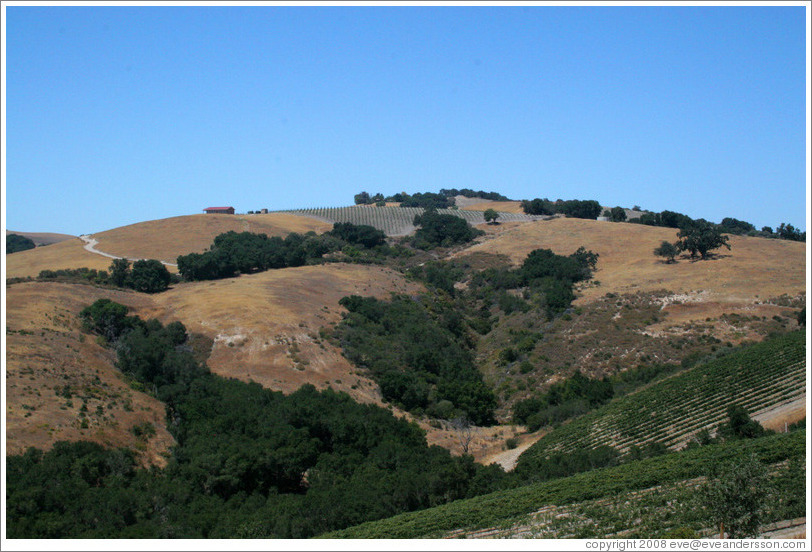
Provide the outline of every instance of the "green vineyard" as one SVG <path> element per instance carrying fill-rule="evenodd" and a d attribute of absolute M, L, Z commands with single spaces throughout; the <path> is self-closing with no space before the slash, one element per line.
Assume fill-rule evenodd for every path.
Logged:
<path fill-rule="evenodd" d="M 426 510 L 412 512 L 323 535 L 319 538 L 458 538 L 478 529 L 498 529 L 494 533 L 525 525 L 535 525 L 541 530 L 550 528 L 551 523 L 538 520 L 538 516 L 549 506 L 576 505 L 585 501 L 603 501 L 610 499 L 613 504 L 599 504 L 580 528 L 563 527 L 564 534 L 540 534 L 524 536 L 592 538 L 621 534 L 625 537 L 654 537 L 679 524 L 701 528 L 692 516 L 693 504 L 690 494 L 685 492 L 689 480 L 705 476 L 724 463 L 754 455 L 765 465 L 773 466 L 773 483 L 782 490 L 786 500 L 773 502 L 766 521 L 770 522 L 804 516 L 805 508 L 802 480 L 806 446 L 806 433 L 801 430 L 754 439 L 722 443 L 595 470 L 564 478 L 519 487 L 454 502 Z M 640 503 L 646 497 L 662 499 L 671 509 L 662 511 L 673 514 L 667 519 L 648 519 L 661 505 Z M 647 510 L 641 515 L 626 515 L 637 510 Z M 612 507 L 619 499 L 624 499 L 620 507 Z M 795 462 L 796 470 L 784 469 Z M 555 511 L 561 519 L 568 514 Z"/>
<path fill-rule="evenodd" d="M 409 234 L 415 230 L 413 222 L 415 216 L 423 213 L 425 209 L 414 207 L 382 207 L 363 205 L 354 206 L 313 208 L 283 211 L 292 214 L 307 216 L 331 223 L 342 222 L 349 222 L 355 224 L 372 226 L 390 236 L 401 236 Z M 439 209 L 438 213 L 456 215 L 473 225 L 486 223 L 483 212 L 452 209 Z M 540 220 L 549 217 L 513 213 L 499 212 L 498 222 L 525 221 Z"/>
<path fill-rule="evenodd" d="M 631 395 L 624 397 L 555 430 L 544 437 L 525 453 L 520 460 L 544 456 L 556 452 L 568 452 L 608 445 L 625 454 L 631 447 L 657 442 L 673 449 L 679 449 L 704 428 L 710 430 L 725 421 L 728 406 L 735 404 L 743 407 L 753 416 L 797 400 L 806 394 L 805 335 L 801 332 L 794 332 L 747 348 L 689 370 Z"/>

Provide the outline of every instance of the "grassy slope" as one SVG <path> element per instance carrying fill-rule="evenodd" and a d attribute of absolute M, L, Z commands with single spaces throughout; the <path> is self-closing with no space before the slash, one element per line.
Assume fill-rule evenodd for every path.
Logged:
<path fill-rule="evenodd" d="M 631 446 L 653 441 L 662 442 L 671 447 L 680 447 L 698 431 L 711 428 L 725 421 L 727 405 L 739 404 L 754 414 L 791 402 L 805 393 L 805 335 L 801 332 L 795 332 L 747 348 L 706 364 L 700 365 L 630 395 L 620 398 L 593 412 L 578 418 L 546 435 L 520 457 L 519 467 L 554 451 L 570 451 L 606 445 L 620 448 L 623 453 Z"/>
<path fill-rule="evenodd" d="M 351 369 L 335 348 L 311 336 L 338 319 L 337 297 L 345 293 L 380 294 L 411 288 L 396 274 L 375 269 L 330 265 L 274 272 L 209 283 L 183 284 L 148 301 L 135 294 L 124 294 L 124 302 L 143 310 L 142 316 L 156 316 L 165 321 L 179 319 L 216 341 L 211 362 L 216 371 L 259 381 L 275 389 L 290 390 L 303 381 L 345 389 L 362 400 L 377 400 L 375 390 Z M 483 242 L 465 251 L 506 253 L 516 262 L 535 247 L 547 247 L 569 254 L 582 244 L 601 254 L 597 276 L 603 283 L 598 288 L 584 290 L 581 304 L 596 295 L 633 289 L 705 289 L 702 303 L 669 304 L 663 311 L 668 322 L 684 316 L 704 319 L 713 297 L 744 287 L 724 308 L 771 316 L 782 311 L 775 307 L 754 304 L 754 295 L 794 294 L 803 289 L 803 244 L 751 238 L 734 238 L 734 249 L 715 261 L 692 263 L 684 261 L 670 267 L 658 262 L 650 252 L 662 237 L 674 234 L 670 230 L 630 225 L 568 219 L 544 222 L 514 222 L 485 227 L 488 233 Z M 147 222 L 96 234 L 99 249 L 128 256 L 168 257 L 207 247 L 215 235 L 228 229 L 278 233 L 326 230 L 331 225 L 288 214 L 274 213 L 265 215 L 197 215 Z M 85 251 L 80 240 L 76 239 L 7 256 L 8 277 L 35 276 L 43 269 L 90 267 L 105 270 L 111 260 Z M 55 306 L 72 301 L 67 286 L 53 300 Z M 23 314 L 19 320 L 9 313 L 9 326 L 29 323 Z M 451 445 L 454 436 L 445 435 L 443 445 Z M 635 284 L 624 284 L 636 274 L 639 278 Z M 691 286 L 693 276 L 702 287 Z M 54 349 L 55 362 L 59 362 L 59 351 Z M 656 324 L 646 330 L 658 331 Z"/>
<path fill-rule="evenodd" d="M 324 535 L 323 538 L 436 538 L 456 530 L 512 525 L 544 507 L 551 505 L 563 505 L 606 497 L 612 497 L 622 493 L 690 479 L 708 474 L 713 467 L 731 459 L 755 453 L 763 463 L 772 464 L 791 458 L 803 458 L 805 454 L 805 433 L 801 431 L 747 441 L 741 441 L 715 445 L 643 460 L 610 468 L 595 470 L 570 477 L 498 492 L 452 503 L 423 511 L 409 513 Z"/>
<path fill-rule="evenodd" d="M 99 243 L 95 248 L 110 254 L 131 258 L 153 258 L 167 262 L 175 263 L 178 256 L 194 252 L 201 252 L 210 246 L 217 235 L 230 231 L 241 232 L 263 233 L 272 236 L 284 236 L 291 232 L 304 233 L 311 231 L 321 233 L 331 229 L 332 225 L 309 218 L 282 213 L 249 215 L 193 215 L 176 217 L 134 224 L 94 234 Z"/>
<path fill-rule="evenodd" d="M 666 289 L 676 293 L 703 291 L 702 304 L 724 303 L 733 304 L 754 302 L 783 294 L 795 295 L 805 290 L 805 243 L 758 238 L 730 236 L 731 250 L 721 249 L 716 259 L 696 262 L 685 259 L 671 265 L 661 262 L 652 252 L 663 240 L 676 241 L 677 230 L 626 223 L 612 223 L 577 219 L 558 218 L 548 221 L 529 222 L 514 227 L 470 248 L 469 252 L 481 251 L 508 255 L 514 263 L 519 263 L 535 248 L 548 248 L 559 254 L 571 255 L 580 245 L 600 255 L 594 277 L 601 285 L 582 290 L 578 303 L 583 304 L 611 292 L 618 294 Z"/>
<path fill-rule="evenodd" d="M 85 267 L 100 270 L 107 270 L 111 263 L 111 259 L 84 250 L 84 243 L 78 237 L 59 243 L 6 255 L 6 278 L 25 277 L 35 277 L 43 270 L 52 270 L 78 268 Z"/>
<path fill-rule="evenodd" d="M 6 441 L 8 454 L 18 454 L 30 446 L 47 449 L 60 440 L 91 440 L 109 446 L 125 446 L 143 452 L 145 462 L 164 463 L 163 454 L 174 441 L 164 427 L 165 408 L 162 403 L 131 388 L 118 371 L 113 368 L 113 353 L 96 342 L 95 338 L 82 332 L 76 315 L 85 306 L 102 297 L 129 304 L 147 305 L 152 297 L 141 294 L 104 290 L 82 285 L 30 282 L 7 287 L 6 380 Z M 156 436 L 146 442 L 139 442 L 130 430 L 133 426 L 149 422 L 157 428 Z M 81 427 L 83 404 L 86 408 L 87 429 Z M 71 398 L 64 396 L 64 386 L 70 386 Z"/>

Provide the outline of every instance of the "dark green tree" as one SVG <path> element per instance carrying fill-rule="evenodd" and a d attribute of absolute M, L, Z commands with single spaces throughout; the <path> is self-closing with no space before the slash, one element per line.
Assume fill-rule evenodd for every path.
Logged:
<path fill-rule="evenodd" d="M 720 538 L 724 538 L 725 534 L 730 538 L 744 538 L 757 536 L 765 515 L 766 507 L 770 501 L 770 486 L 766 467 L 761 464 L 754 455 L 748 458 L 728 463 L 709 477 L 707 482 L 699 491 L 699 500 L 704 509 L 706 519 L 719 528 Z"/>
<path fill-rule="evenodd" d="M 491 208 L 484 211 L 484 220 L 490 224 L 497 224 L 497 220 L 499 216 L 498 212 Z"/>
<path fill-rule="evenodd" d="M 618 206 L 611 209 L 610 216 L 612 222 L 624 222 L 627 218 L 625 209 Z"/>
<path fill-rule="evenodd" d="M 35 248 L 36 244 L 29 238 L 16 234 L 7 234 L 6 238 L 7 254 Z"/>
<path fill-rule="evenodd" d="M 715 225 L 700 219 L 682 228 L 678 234 L 677 248 L 681 251 L 688 251 L 693 259 L 699 254 L 702 259 L 706 259 L 710 252 L 721 247 L 725 247 L 730 251 L 729 236 L 723 235 Z"/>
<path fill-rule="evenodd" d="M 130 269 L 130 262 L 126 259 L 121 258 L 119 259 L 114 259 L 110 266 L 110 277 L 113 284 L 120 287 L 126 287 L 129 285 Z"/>
<path fill-rule="evenodd" d="M 720 435 L 726 439 L 748 439 L 760 437 L 770 433 L 756 421 L 752 419 L 746 409 L 739 405 L 730 405 L 727 410 L 728 422 L 720 428 Z"/>
<path fill-rule="evenodd" d="M 354 196 L 354 201 L 356 205 L 368 204 L 372 202 L 371 198 L 368 192 L 363 191 Z"/>
<path fill-rule="evenodd" d="M 82 320 L 85 330 L 97 333 L 105 338 L 109 341 L 114 341 L 120 337 L 124 331 L 133 326 L 133 320 L 127 316 L 129 309 L 125 306 L 107 299 L 99 299 L 91 305 L 83 309 L 80 313 L 80 319 Z"/>
<path fill-rule="evenodd" d="M 158 260 L 151 259 L 149 260 L 139 260 L 134 262 L 130 276 L 130 286 L 137 291 L 148 293 L 155 293 L 163 291 L 167 289 L 171 281 L 171 276 L 167 268 Z"/>
<path fill-rule="evenodd" d="M 670 242 L 666 241 L 662 241 L 660 246 L 654 249 L 654 254 L 661 257 L 665 258 L 667 263 L 671 263 L 675 262 L 675 257 L 679 254 L 679 250 L 677 246 Z"/>

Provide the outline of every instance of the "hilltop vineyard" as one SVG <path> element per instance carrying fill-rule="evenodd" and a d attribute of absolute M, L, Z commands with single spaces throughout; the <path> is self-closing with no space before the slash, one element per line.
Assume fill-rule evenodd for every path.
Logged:
<path fill-rule="evenodd" d="M 631 447 L 660 442 L 673 450 L 682 447 L 695 435 L 704 429 L 711 430 L 726 420 L 728 406 L 734 404 L 744 407 L 752 416 L 801 398 L 805 395 L 805 335 L 801 332 L 796 332 L 755 345 L 736 353 L 696 367 L 653 386 L 619 400 L 573 421 L 544 437 L 527 452 L 527 456 L 543 456 L 555 452 L 568 452 L 608 445 L 625 454 Z"/>
<path fill-rule="evenodd" d="M 425 209 L 410 207 L 382 207 L 362 205 L 345 207 L 326 207 L 284 211 L 293 214 L 312 217 L 329 223 L 344 222 L 350 222 L 357 225 L 369 225 L 384 232 L 388 236 L 401 236 L 409 234 L 415 230 L 413 222 L 415 216 L 423 213 Z M 452 209 L 440 209 L 437 213 L 454 215 L 462 218 L 473 225 L 486 223 L 483 212 Z M 514 213 L 500 212 L 497 221 L 502 222 L 539 220 L 545 217 Z"/>

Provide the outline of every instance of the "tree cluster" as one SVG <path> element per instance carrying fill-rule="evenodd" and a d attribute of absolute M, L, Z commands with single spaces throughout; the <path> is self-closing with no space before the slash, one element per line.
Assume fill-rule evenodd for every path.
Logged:
<path fill-rule="evenodd" d="M 378 193 L 371 195 L 364 190 L 353 197 L 356 205 L 384 204 L 388 202 L 401 203 L 401 207 L 416 207 L 442 209 L 449 208 L 455 205 L 454 197 L 459 195 L 470 198 L 480 198 L 484 200 L 501 201 L 510 201 L 508 198 L 496 192 L 475 191 L 471 189 L 442 189 L 437 193 L 430 192 L 410 194 L 403 192 L 388 196 Z"/>
<path fill-rule="evenodd" d="M 569 217 L 595 220 L 601 214 L 602 209 L 598 201 L 594 200 L 563 200 L 559 199 L 554 202 L 546 198 L 536 198 L 532 200 L 522 200 L 521 205 L 523 210 L 526 214 L 537 215 L 546 215 L 563 214 Z"/>
<path fill-rule="evenodd" d="M 505 268 L 488 268 L 474 275 L 471 281 L 471 292 L 477 297 L 487 303 L 502 303 L 512 311 L 518 309 L 525 310 L 522 299 L 506 292 L 510 290 L 521 290 L 523 299 L 545 310 L 550 317 L 567 309 L 575 298 L 574 287 L 576 283 L 590 279 L 597 263 L 598 254 L 581 247 L 574 253 L 568 256 L 558 255 L 547 249 L 538 249 L 533 251 L 526 257 L 521 266 L 515 269 Z"/>
<path fill-rule="evenodd" d="M 111 286 L 127 288 L 146 293 L 156 293 L 166 290 L 170 284 L 180 281 L 177 276 L 173 276 L 161 262 L 156 260 L 138 260 L 131 264 L 127 259 L 114 259 L 108 271 L 85 268 L 50 270 L 41 270 L 37 278 L 39 280 L 49 280 L 78 283 L 88 283 L 103 286 Z"/>
<path fill-rule="evenodd" d="M 473 344 L 468 335 L 464 318 L 453 306 L 429 301 L 427 297 L 415 299 L 407 296 L 394 296 L 391 301 L 382 301 L 370 297 L 351 296 L 341 299 L 340 304 L 348 310 L 336 333 L 346 357 L 355 364 L 368 370 L 379 385 L 384 398 L 411 412 L 447 419 L 463 415 L 479 426 L 492 424 L 496 398 L 485 384 L 474 362 Z"/>
<path fill-rule="evenodd" d="M 514 407 L 513 416 L 514 423 L 526 425 L 531 432 L 543 427 L 556 425 L 572 417 L 585 413 L 594 408 L 609 401 L 614 396 L 614 388 L 612 383 L 606 378 L 599 380 L 587 378 L 579 372 L 561 382 L 550 386 L 544 394 L 517 402 Z"/>
<path fill-rule="evenodd" d="M 164 325 L 127 316 L 127 308 L 107 301 L 88 306 L 86 319 L 93 329 L 109 336 L 116 349 L 119 368 L 167 404 L 168 427 L 177 441 L 168 466 L 162 470 L 139 470 L 130 451 L 105 449 L 92 443 L 59 443 L 46 454 L 31 448 L 26 454 L 8 457 L 7 515 L 10 538 L 308 538 L 325 532 L 496 490 L 506 476 L 499 467 L 476 465 L 470 456 L 456 457 L 438 446 L 428 447 L 421 429 L 377 406 L 356 404 L 348 395 L 327 390 L 319 392 L 310 384 L 287 396 L 260 386 L 214 375 L 195 360 L 185 344 L 188 338 L 181 322 Z"/>
<path fill-rule="evenodd" d="M 421 215 L 415 215 L 414 224 L 418 227 L 413 238 L 412 242 L 415 247 L 421 249 L 431 249 L 437 247 L 447 247 L 467 243 L 485 232 L 474 228 L 463 219 L 452 214 L 439 214 L 436 210 L 428 209 Z"/>
<path fill-rule="evenodd" d="M 305 234 L 291 233 L 284 238 L 246 232 L 239 233 L 232 231 L 218 235 L 209 250 L 203 253 L 193 253 L 178 257 L 178 269 L 183 278 L 190 281 L 227 278 L 242 274 L 259 272 L 267 270 L 301 266 L 322 260 L 325 255 L 344 250 L 349 252 L 348 245 L 355 254 L 360 250 L 380 255 L 393 254 L 387 249 L 384 233 L 368 225 L 357 225 L 350 223 L 335 223 L 333 229 L 321 235 L 311 232 Z"/>
<path fill-rule="evenodd" d="M 7 254 L 32 249 L 36 247 L 34 241 L 27 237 L 16 234 L 6 234 L 6 240 Z"/>

